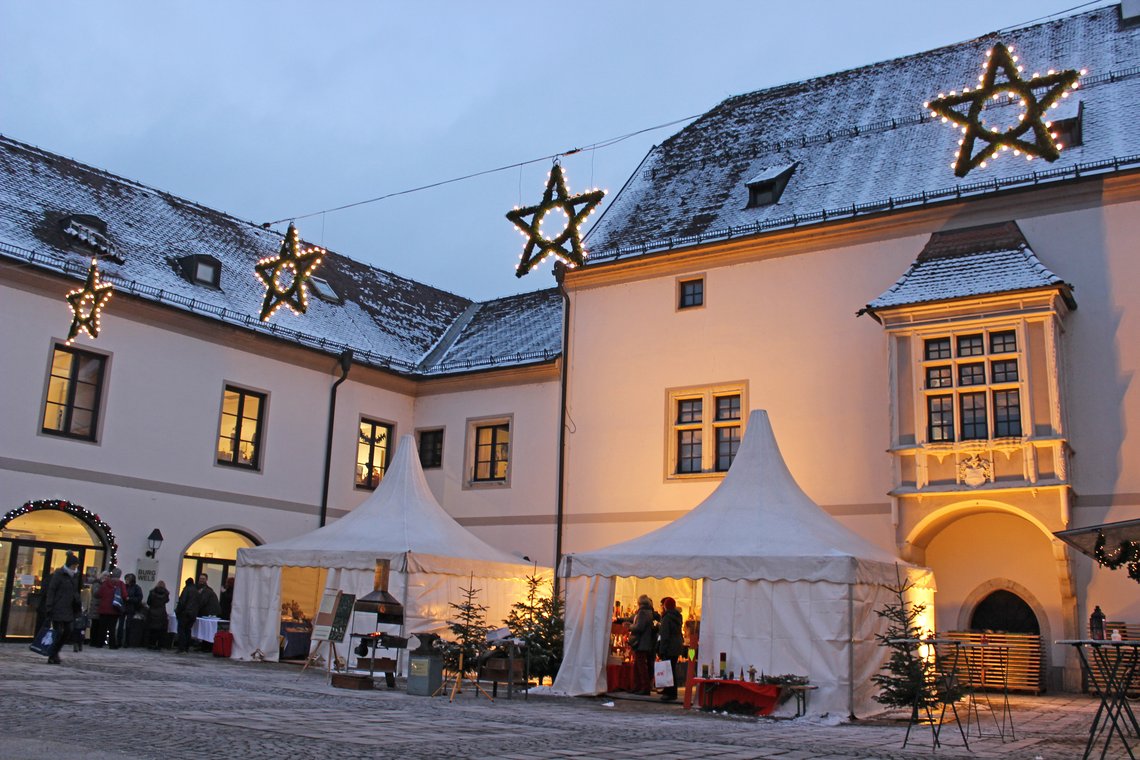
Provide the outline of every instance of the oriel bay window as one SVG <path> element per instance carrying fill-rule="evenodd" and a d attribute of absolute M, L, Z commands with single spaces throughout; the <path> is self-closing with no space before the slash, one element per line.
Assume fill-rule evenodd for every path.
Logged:
<path fill-rule="evenodd" d="M 91 441 L 96 440 L 106 361 L 105 356 L 59 344 L 54 347 L 46 392 L 42 422 L 42 432 L 50 434 Z"/>
<path fill-rule="evenodd" d="M 389 464 L 394 436 L 394 426 L 388 423 L 362 418 L 359 425 L 355 483 L 356 487 L 370 490 L 375 489 L 382 479 Z"/>
<path fill-rule="evenodd" d="M 1021 413 L 1021 395 L 1017 335 L 1013 329 L 973 331 L 956 335 L 926 338 L 923 343 L 923 371 L 928 443 L 980 440 L 1022 436 Z"/>
<path fill-rule="evenodd" d="M 669 444 L 669 477 L 677 477 L 726 472 L 731 465 L 741 442 L 743 386 L 719 386 L 714 388 L 676 390 L 669 393 L 669 428 L 671 432 Z"/>
<path fill-rule="evenodd" d="M 227 465 L 255 469 L 259 468 L 266 394 L 227 385 L 224 391 L 217 449 L 217 463 Z"/>

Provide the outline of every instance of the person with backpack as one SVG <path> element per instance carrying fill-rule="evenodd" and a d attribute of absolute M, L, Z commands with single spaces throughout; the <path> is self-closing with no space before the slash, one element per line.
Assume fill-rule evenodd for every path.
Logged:
<path fill-rule="evenodd" d="M 121 579 L 121 570 L 113 567 L 108 576 L 100 586 L 99 601 L 99 617 L 103 632 L 109 637 L 109 648 L 118 649 L 120 645 L 117 634 L 119 622 L 125 612 L 128 593 L 126 586 Z M 101 642 L 94 645 L 101 646 Z"/>

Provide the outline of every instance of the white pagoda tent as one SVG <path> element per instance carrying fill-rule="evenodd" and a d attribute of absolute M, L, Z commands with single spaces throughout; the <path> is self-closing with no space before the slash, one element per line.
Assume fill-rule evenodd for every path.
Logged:
<path fill-rule="evenodd" d="M 453 616 L 449 603 L 462 601 L 461 588 L 473 587 L 480 590 L 476 602 L 488 607 L 485 619 L 492 625 L 506 618 L 513 603 L 526 598 L 527 576 L 535 573 L 533 565 L 487 544 L 457 523 L 436 501 L 425 480 L 412 435 L 402 435 L 389 468 L 376 490 L 347 516 L 309 533 L 238 552 L 231 630 L 234 636 L 233 659 L 248 659 L 256 651 L 267 660 L 277 660 L 282 598 L 282 571 L 286 568 L 324 568 L 325 588 L 355 594 L 358 599 L 373 591 L 377 560 L 390 562 L 389 592 L 405 606 L 401 636 L 425 631 L 447 636 L 447 621 Z M 549 576 L 549 570 L 538 569 L 539 574 Z M 373 630 L 374 615 L 366 630 Z"/>
<path fill-rule="evenodd" d="M 687 515 L 643 536 L 594 551 L 566 555 L 559 568 L 567 587 L 565 655 L 554 689 L 578 696 L 606 692 L 606 671 L 616 578 L 698 579 L 702 581 L 699 662 L 715 665 L 722 651 L 736 670 L 748 665 L 766 673 L 807 675 L 816 688 L 808 704 L 811 714 L 864 715 L 883 709 L 872 700 L 877 689 L 869 680 L 886 661 L 887 652 L 874 637 L 886 624 L 875 612 L 894 597 L 889 588 L 908 578 L 916 584 L 915 597 L 928 602 L 934 588 L 931 571 L 909 565 L 840 524 L 811 500 L 796 483 L 779 452 L 766 411 L 752 411 L 746 434 L 729 472 L 717 489 Z"/>

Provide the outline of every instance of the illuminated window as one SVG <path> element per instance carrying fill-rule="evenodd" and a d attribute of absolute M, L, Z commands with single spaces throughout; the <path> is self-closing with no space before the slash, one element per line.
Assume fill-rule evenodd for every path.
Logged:
<path fill-rule="evenodd" d="M 388 423 L 362 418 L 359 423 L 355 483 L 357 488 L 372 490 L 381 482 L 389 464 L 394 436 L 394 426 Z"/>
<path fill-rule="evenodd" d="M 671 390 L 668 401 L 670 438 L 668 449 L 668 476 L 673 477 L 708 475 L 726 472 L 730 467 L 739 447 L 742 435 L 743 385 Z"/>
<path fill-rule="evenodd" d="M 442 464 L 443 440 L 444 429 L 419 430 L 418 450 L 422 469 L 440 468 Z"/>
<path fill-rule="evenodd" d="M 704 305 L 704 276 L 695 278 L 691 277 L 678 279 L 677 284 L 677 309 L 682 310 L 700 307 Z"/>
<path fill-rule="evenodd" d="M 923 368 L 928 444 L 1022 436 L 1020 400 L 1021 396 L 1017 336 L 1015 330 L 974 331 L 924 339 Z"/>
<path fill-rule="evenodd" d="M 42 420 L 42 432 L 89 441 L 95 441 L 104 380 L 105 356 L 62 345 L 56 345 L 53 352 Z"/>
<path fill-rule="evenodd" d="M 266 402 L 265 394 L 227 385 L 224 391 L 217 448 L 217 463 L 226 465 L 254 469 L 259 468 L 263 424 Z"/>
<path fill-rule="evenodd" d="M 473 481 L 505 481 L 509 462 L 510 440 L 510 430 L 507 424 L 479 426 L 475 428 L 475 464 Z"/>

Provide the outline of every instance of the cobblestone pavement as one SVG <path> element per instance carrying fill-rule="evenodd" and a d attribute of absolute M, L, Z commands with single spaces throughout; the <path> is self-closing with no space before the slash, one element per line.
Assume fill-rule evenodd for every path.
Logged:
<path fill-rule="evenodd" d="M 0 643 L 0 758 L 7 760 L 38 758 L 100 760 L 131 758 L 199 759 L 203 757 L 262 758 L 503 758 L 511 760 L 542 758 L 612 759 L 637 757 L 735 760 L 749 758 L 864 760 L 928 757 L 1069 760 L 1080 757 L 1097 701 L 1083 695 L 1011 696 L 1016 739 L 1001 740 L 989 715 L 980 735 L 974 725 L 967 752 L 954 724 L 944 726 L 942 747 L 932 752 L 929 727 L 917 726 L 906 749 L 902 748 L 906 725 L 897 712 L 835 726 L 826 721 L 762 719 L 700 713 L 648 700 L 532 696 L 491 702 L 468 691 L 455 700 L 410 696 L 402 688 L 359 691 L 331 688 L 324 672 L 285 665 L 236 662 L 198 653 L 184 655 L 135 649 L 63 651 L 64 665 L 50 666 L 21 643 Z"/>

